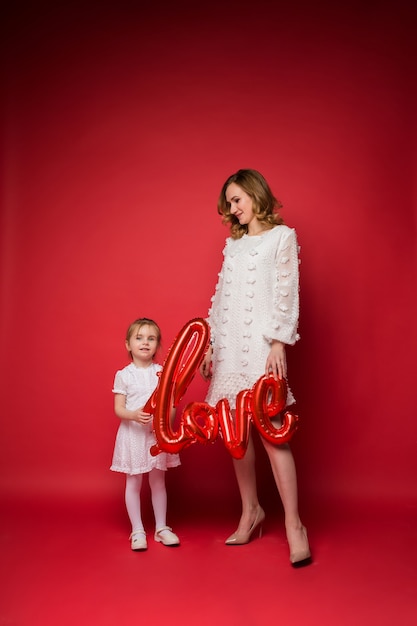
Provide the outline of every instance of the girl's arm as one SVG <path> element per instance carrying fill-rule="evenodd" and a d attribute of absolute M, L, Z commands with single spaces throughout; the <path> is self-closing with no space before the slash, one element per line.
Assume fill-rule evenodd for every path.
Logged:
<path fill-rule="evenodd" d="M 131 420 L 142 424 L 146 424 L 152 420 L 152 414 L 147 413 L 143 412 L 141 408 L 134 411 L 128 410 L 126 408 L 126 396 L 123 394 L 115 393 L 114 402 L 114 408 L 116 416 L 120 418 L 120 419 Z"/>

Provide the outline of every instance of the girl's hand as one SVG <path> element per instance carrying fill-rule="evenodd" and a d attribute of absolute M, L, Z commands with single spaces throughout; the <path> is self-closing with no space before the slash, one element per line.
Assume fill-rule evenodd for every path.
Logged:
<path fill-rule="evenodd" d="M 266 361 L 265 375 L 273 373 L 274 378 L 286 379 L 287 375 L 287 364 L 286 357 L 285 344 L 279 341 L 274 340 L 271 345 L 271 349 Z"/>
<path fill-rule="evenodd" d="M 134 421 L 135 421 L 142 424 L 147 424 L 151 421 L 153 417 L 152 414 L 143 412 L 142 408 L 135 411 L 134 412 Z"/>
<path fill-rule="evenodd" d="M 206 381 L 210 379 L 212 375 L 211 370 L 211 363 L 212 353 L 213 351 L 211 346 L 210 345 L 205 356 L 200 366 L 200 373 L 204 380 L 206 380 Z"/>

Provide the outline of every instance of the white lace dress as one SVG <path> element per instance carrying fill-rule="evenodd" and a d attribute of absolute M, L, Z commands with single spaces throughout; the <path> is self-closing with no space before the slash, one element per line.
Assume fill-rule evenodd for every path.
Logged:
<path fill-rule="evenodd" d="M 111 470 L 128 474 L 138 474 L 150 472 L 154 468 L 165 470 L 180 465 L 180 459 L 178 454 L 161 453 L 154 457 L 150 453 L 150 447 L 156 443 L 155 435 L 152 429 L 152 423 L 144 425 L 131 420 L 122 419 L 116 437 Z M 157 372 L 163 368 L 158 364 L 152 363 L 148 368 L 138 368 L 132 363 L 123 369 L 116 372 L 113 389 L 113 393 L 118 393 L 126 396 L 126 409 L 135 410 L 143 406 L 149 398 L 156 387 L 158 380 Z"/>
<path fill-rule="evenodd" d="M 240 390 L 250 388 L 265 372 L 265 366 L 272 339 L 292 345 L 300 338 L 297 332 L 299 313 L 299 273 L 298 246 L 295 230 L 283 225 L 277 226 L 256 236 L 245 235 L 240 239 L 227 238 L 223 252 L 224 258 L 208 318 L 213 342 L 213 373 L 206 400 L 212 407 L 222 398 L 227 398 L 232 409 L 236 406 L 236 395 Z M 289 390 L 287 404 L 294 403 L 294 397 Z"/>

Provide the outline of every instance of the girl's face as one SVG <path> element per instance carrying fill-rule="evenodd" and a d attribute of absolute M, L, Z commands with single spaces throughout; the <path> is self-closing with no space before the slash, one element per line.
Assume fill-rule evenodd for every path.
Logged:
<path fill-rule="evenodd" d="M 230 206 L 230 213 L 236 217 L 241 225 L 248 225 L 248 232 L 250 232 L 250 225 L 258 221 L 253 210 L 253 202 L 250 196 L 240 187 L 236 183 L 232 183 L 227 187 L 225 195 L 227 204 Z"/>
<path fill-rule="evenodd" d="M 158 334 L 155 327 L 151 325 L 145 324 L 139 327 L 132 334 L 128 342 L 126 340 L 126 349 L 131 353 L 134 364 L 141 367 L 147 367 L 151 363 L 159 345 L 159 341 Z"/>

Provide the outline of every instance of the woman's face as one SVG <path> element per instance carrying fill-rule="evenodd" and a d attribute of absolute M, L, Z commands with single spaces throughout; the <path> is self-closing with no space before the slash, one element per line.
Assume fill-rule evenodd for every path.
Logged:
<path fill-rule="evenodd" d="M 230 213 L 236 217 L 241 225 L 249 225 L 252 221 L 257 219 L 253 211 L 253 202 L 250 196 L 240 187 L 236 183 L 232 183 L 227 187 L 225 195 L 227 204 L 230 208 Z"/>

